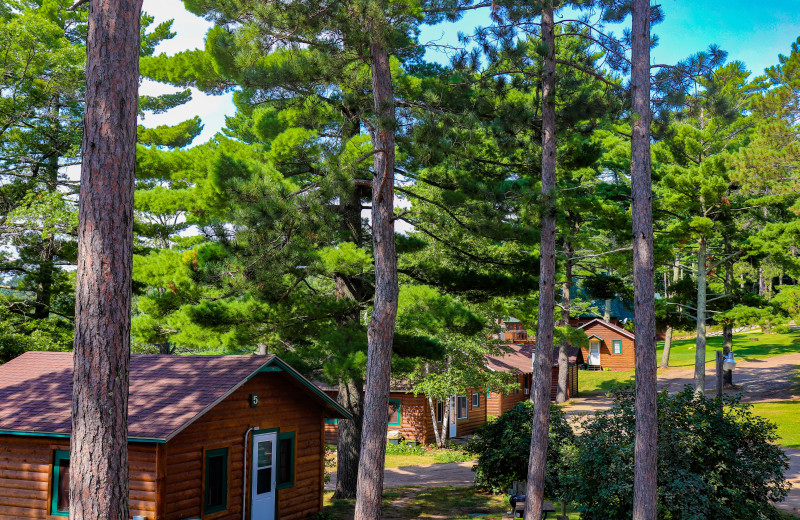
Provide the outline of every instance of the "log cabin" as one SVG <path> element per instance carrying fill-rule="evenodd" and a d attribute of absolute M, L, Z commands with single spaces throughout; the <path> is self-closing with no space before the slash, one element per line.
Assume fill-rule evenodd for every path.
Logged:
<path fill-rule="evenodd" d="M 519 385 L 513 392 L 505 394 L 490 391 L 487 395 L 487 413 L 491 416 L 499 416 L 512 408 L 521 401 L 530 399 L 530 391 L 533 378 L 533 355 L 535 348 L 534 342 L 521 345 L 504 345 L 509 350 L 505 354 L 487 357 L 487 365 L 491 370 L 513 373 L 517 374 Z M 578 396 L 579 386 L 578 367 L 584 363 L 583 353 L 579 347 L 568 347 L 568 368 L 567 398 Z M 552 400 L 556 399 L 558 376 L 558 347 L 553 352 L 551 395 Z"/>
<path fill-rule="evenodd" d="M 632 371 L 635 367 L 635 338 L 634 334 L 613 323 L 597 318 L 587 320 L 576 320 L 573 326 L 584 331 L 588 339 L 588 344 L 581 348 L 588 369 L 618 371 Z"/>
<path fill-rule="evenodd" d="M 347 412 L 277 356 L 210 356 L 132 355 L 130 367 L 129 426 L 130 515 L 150 520 L 200 519 L 205 520 L 302 520 L 314 518 L 322 509 L 324 474 L 324 418 L 351 418 Z M 57 519 L 69 516 L 69 472 L 73 354 L 56 352 L 28 352 L 0 367 L 0 520 Z"/>
<path fill-rule="evenodd" d="M 387 425 L 387 432 L 399 431 L 405 441 L 418 444 L 431 444 L 436 442 L 430 403 L 424 394 L 416 395 L 401 383 L 393 385 L 387 405 L 389 409 L 389 417 Z M 480 426 L 486 422 L 486 394 L 481 391 L 472 391 L 449 398 L 450 414 L 447 436 L 449 438 L 459 437 L 475 433 Z M 325 418 L 325 443 L 335 445 L 338 437 L 338 423 L 337 419 Z M 441 431 L 445 402 L 434 402 L 437 423 L 437 427 Z M 316 382 L 333 399 L 338 393 L 338 389 Z"/>

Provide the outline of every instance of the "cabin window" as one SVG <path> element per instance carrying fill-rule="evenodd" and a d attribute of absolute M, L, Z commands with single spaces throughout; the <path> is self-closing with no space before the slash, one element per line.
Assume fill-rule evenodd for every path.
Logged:
<path fill-rule="evenodd" d="M 388 424 L 391 426 L 401 426 L 401 403 L 400 399 L 389 399 L 389 417 Z"/>
<path fill-rule="evenodd" d="M 479 408 L 480 404 L 480 397 L 479 393 L 473 393 L 472 396 L 472 407 L 475 408 Z"/>
<path fill-rule="evenodd" d="M 459 420 L 468 419 L 468 400 L 467 396 L 457 396 L 457 419 Z"/>
<path fill-rule="evenodd" d="M 278 458 L 277 463 L 278 467 L 277 482 L 277 489 L 283 489 L 294 486 L 295 432 L 278 433 Z"/>
<path fill-rule="evenodd" d="M 442 423 L 444 416 L 444 403 L 440 401 L 436 403 L 436 417 L 437 423 Z"/>
<path fill-rule="evenodd" d="M 220 448 L 222 449 L 207 450 L 205 456 L 205 471 L 204 504 L 203 510 L 204 514 L 209 514 L 221 511 L 227 510 L 228 488 L 228 448 Z"/>
<path fill-rule="evenodd" d="M 613 340 L 612 343 L 612 353 L 615 354 L 621 354 L 622 348 L 622 341 L 620 340 Z"/>
<path fill-rule="evenodd" d="M 52 497 L 50 514 L 58 516 L 68 516 L 69 506 L 69 471 L 70 463 L 68 450 L 55 450 L 54 457 L 51 490 L 52 488 Z"/>

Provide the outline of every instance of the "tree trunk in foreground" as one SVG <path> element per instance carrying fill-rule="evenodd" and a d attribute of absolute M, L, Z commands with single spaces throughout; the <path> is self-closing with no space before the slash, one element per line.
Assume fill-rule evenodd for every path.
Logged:
<path fill-rule="evenodd" d="M 562 286 L 562 313 L 561 327 L 568 327 L 571 307 L 571 297 L 570 290 L 572 282 L 572 245 L 567 238 L 564 250 L 566 257 L 564 265 L 565 275 L 565 280 Z M 568 352 L 569 342 L 565 339 L 559 344 L 558 361 L 558 378 L 556 402 L 561 403 L 566 402 L 568 398 L 569 368 Z"/>
<path fill-rule="evenodd" d="M 337 402 L 353 415 L 353 420 L 338 420 L 337 450 L 337 475 L 336 486 L 333 497 L 337 499 L 351 499 L 356 497 L 360 445 L 362 434 L 363 408 L 364 401 L 362 381 L 347 380 L 339 382 L 339 391 Z"/>
<path fill-rule="evenodd" d="M 395 146 L 395 124 L 394 97 L 388 52 L 374 37 L 370 47 L 370 56 L 375 118 L 375 126 L 371 131 L 374 154 L 374 171 L 372 197 L 372 216 L 375 274 L 375 291 L 374 306 L 368 330 L 368 351 L 364 416 L 354 520 L 376 520 L 381 518 L 381 503 L 382 499 L 392 348 L 398 301 L 398 283 L 393 214 Z"/>
<path fill-rule="evenodd" d="M 695 393 L 699 395 L 704 395 L 705 389 L 706 325 L 706 308 L 707 296 L 706 286 L 707 282 L 706 263 L 706 237 L 701 237 L 698 241 L 697 264 L 697 293 L 696 338 L 696 348 L 694 381 Z"/>
<path fill-rule="evenodd" d="M 138 97 L 141 0 L 91 0 L 87 46 L 86 85 L 79 210 L 70 472 L 70 520 L 129 520 L 129 492 L 127 434 L 127 414 L 129 381 L 133 211 L 137 105 Z"/>
<path fill-rule="evenodd" d="M 632 100 L 632 152 L 631 156 L 633 256 L 635 328 L 637 339 L 635 358 L 635 406 L 636 410 L 633 505 L 633 520 L 657 520 L 656 498 L 657 494 L 657 436 L 656 335 L 654 297 L 655 288 L 654 271 L 650 137 L 650 0 L 633 0 L 632 11 L 632 65 L 631 78 Z"/>
<path fill-rule="evenodd" d="M 542 518 L 550 411 L 550 394 L 551 390 L 555 292 L 555 244 L 556 222 L 555 202 L 556 174 L 555 63 L 555 38 L 552 0 L 544 0 L 542 12 L 542 37 L 545 51 L 542 93 L 542 200 L 538 326 L 535 351 L 533 392 L 534 410 L 524 516 L 525 520 L 538 520 Z"/>

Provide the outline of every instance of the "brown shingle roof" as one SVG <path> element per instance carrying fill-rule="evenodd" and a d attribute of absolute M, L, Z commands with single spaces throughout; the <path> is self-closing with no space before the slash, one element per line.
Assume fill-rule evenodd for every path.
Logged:
<path fill-rule="evenodd" d="M 236 356 L 132 355 L 130 365 L 129 438 L 165 440 L 173 436 L 231 393 L 267 365 L 276 364 L 302 382 L 314 386 L 275 356 Z M 71 409 L 73 358 L 70 352 L 28 352 L 0 367 L 0 431 L 30 432 L 56 434 L 69 434 L 71 427 Z M 339 408 L 334 402 L 320 393 L 316 397 L 324 401 L 327 408 Z"/>
<path fill-rule="evenodd" d="M 492 356 L 487 356 L 487 366 L 494 371 L 511 372 L 518 371 L 522 373 L 532 373 L 532 355 L 536 347 L 534 344 L 525 344 L 523 345 L 505 345 L 504 348 L 510 348 L 510 351 L 502 355 Z M 569 364 L 579 364 L 583 363 L 583 355 L 580 348 L 571 346 L 567 348 Z M 555 367 L 557 364 L 558 348 L 554 348 L 552 359 Z"/>

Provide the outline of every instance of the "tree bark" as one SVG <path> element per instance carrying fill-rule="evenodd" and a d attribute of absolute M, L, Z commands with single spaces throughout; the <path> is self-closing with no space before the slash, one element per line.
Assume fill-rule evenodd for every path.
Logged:
<path fill-rule="evenodd" d="M 370 49 L 375 125 L 371 130 L 374 153 L 374 171 L 372 195 L 372 219 L 375 274 L 375 294 L 373 311 L 368 329 L 368 348 L 364 418 L 354 520 L 375 520 L 381 518 L 381 507 L 390 385 L 391 356 L 398 301 L 398 282 L 393 213 L 395 153 L 395 118 L 393 86 L 388 52 L 373 33 Z"/>
<path fill-rule="evenodd" d="M 343 379 L 339 384 L 339 390 L 337 402 L 353 415 L 353 420 L 338 420 L 337 452 L 337 480 L 333 498 L 340 499 L 351 499 L 356 497 L 358 477 L 359 453 L 362 435 L 364 397 L 363 392 L 363 382 L 352 379 Z"/>
<path fill-rule="evenodd" d="M 571 297 L 570 290 L 572 283 L 572 246 L 570 241 L 566 238 L 564 251 L 566 256 L 564 264 L 565 280 L 562 286 L 562 313 L 561 327 L 569 327 L 569 322 L 571 306 Z M 569 342 L 565 339 L 559 344 L 558 363 L 558 378 L 556 402 L 563 403 L 567 401 L 568 397 L 568 385 L 569 367 L 568 352 Z"/>
<path fill-rule="evenodd" d="M 635 406 L 636 410 L 633 505 L 633 520 L 656 520 L 657 464 L 656 335 L 654 294 L 655 290 L 654 268 L 650 136 L 651 113 L 650 108 L 650 0 L 633 0 L 632 11 L 632 60 L 631 79 L 633 119 L 632 123 L 631 160 L 633 240 L 634 307 L 637 342 L 635 356 Z"/>
<path fill-rule="evenodd" d="M 432 397 L 428 397 L 427 399 L 430 410 L 435 440 L 436 447 L 443 447 L 444 440 L 438 429 L 437 425 L 436 410 L 436 401 Z"/>
<path fill-rule="evenodd" d="M 694 381 L 695 393 L 699 395 L 704 395 L 705 389 L 706 325 L 706 304 L 707 300 L 706 287 L 707 280 L 706 269 L 706 238 L 701 236 L 698 240 L 697 265 L 697 299 L 696 332 L 696 348 Z"/>
<path fill-rule="evenodd" d="M 733 281 L 734 277 L 733 268 L 733 261 L 729 259 L 725 262 L 724 288 L 726 297 L 731 298 L 733 291 Z M 729 323 L 723 324 L 723 354 L 727 356 L 733 349 L 733 325 Z M 723 375 L 723 387 L 729 388 L 733 385 L 732 380 L 732 370 L 724 370 Z M 727 258 L 731 255 L 731 246 L 729 237 L 726 235 L 724 238 L 724 253 Z"/>
<path fill-rule="evenodd" d="M 668 368 L 671 350 L 671 345 L 673 334 L 673 327 L 669 324 L 666 329 L 664 348 L 662 354 L 662 358 L 658 368 Z M 678 265 L 680 257 L 676 255 L 675 264 L 673 267 L 673 283 L 679 282 L 680 277 L 680 270 Z M 666 288 L 665 290 L 665 295 L 667 295 Z"/>
<path fill-rule="evenodd" d="M 70 520 L 129 520 L 129 495 L 127 425 L 129 374 L 135 153 L 138 96 L 141 0 L 91 0 L 88 25 L 85 108 L 79 210 L 70 471 Z"/>
<path fill-rule="evenodd" d="M 535 381 L 533 387 L 534 412 L 532 430 L 524 516 L 525 520 L 538 520 L 542 518 L 550 411 L 550 396 L 552 377 L 552 365 L 555 293 L 556 175 L 555 61 L 555 42 L 553 8 L 553 0 L 545 0 L 542 5 L 541 29 L 544 52 L 544 73 L 542 83 L 542 152 L 541 183 L 542 201 L 538 322 L 534 366 Z"/>

